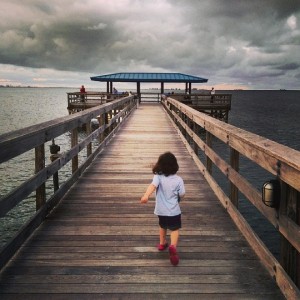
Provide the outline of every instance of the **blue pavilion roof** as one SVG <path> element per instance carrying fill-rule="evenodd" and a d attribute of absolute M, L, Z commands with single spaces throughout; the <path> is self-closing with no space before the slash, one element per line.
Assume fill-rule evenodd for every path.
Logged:
<path fill-rule="evenodd" d="M 207 79 L 195 76 L 178 73 L 156 73 L 128 72 L 123 73 L 118 73 L 103 75 L 95 76 L 91 77 L 91 81 L 114 82 L 172 82 L 183 83 L 183 82 L 200 83 L 206 82 L 209 80 Z"/>

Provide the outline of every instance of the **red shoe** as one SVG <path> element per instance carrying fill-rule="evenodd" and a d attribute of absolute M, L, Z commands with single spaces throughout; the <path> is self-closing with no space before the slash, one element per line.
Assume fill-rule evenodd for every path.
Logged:
<path fill-rule="evenodd" d="M 159 244 L 157 247 L 158 250 L 161 251 L 165 250 L 168 246 L 168 245 L 167 241 L 165 244 Z"/>
<path fill-rule="evenodd" d="M 169 248 L 170 261 L 172 265 L 176 266 L 177 264 L 178 266 L 179 261 L 179 257 L 177 253 L 176 248 L 174 245 L 171 245 Z"/>

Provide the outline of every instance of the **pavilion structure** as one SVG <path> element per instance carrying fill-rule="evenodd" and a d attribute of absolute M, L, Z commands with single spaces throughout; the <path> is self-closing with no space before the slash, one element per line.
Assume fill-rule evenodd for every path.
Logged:
<path fill-rule="evenodd" d="M 186 92 L 191 93 L 193 83 L 204 83 L 208 81 L 208 79 L 203 78 L 195 76 L 178 73 L 156 73 L 134 72 L 125 72 L 121 73 L 116 73 L 112 74 L 95 76 L 91 77 L 91 80 L 94 81 L 107 82 L 107 93 L 113 93 L 113 82 L 136 82 L 137 86 L 137 94 L 140 95 L 141 93 L 141 83 L 161 83 L 161 94 L 164 94 L 164 83 L 185 83 L 186 87 L 185 88 Z"/>
<path fill-rule="evenodd" d="M 79 92 L 68 93 L 68 111 L 71 114 L 105 103 L 109 102 L 118 98 L 128 96 L 129 92 L 117 92 L 114 88 L 114 83 L 127 82 L 132 83 L 136 83 L 136 91 L 132 94 L 138 98 L 139 103 L 144 102 L 161 102 L 164 97 L 171 97 L 176 100 L 189 106 L 196 110 L 223 121 L 228 122 L 228 117 L 231 106 L 231 94 L 222 94 L 224 93 L 211 94 L 208 90 L 196 92 L 196 88 L 192 88 L 192 84 L 199 83 L 205 83 L 209 80 L 204 78 L 180 73 L 156 73 L 134 72 L 123 72 L 121 73 L 115 73 L 90 77 L 92 81 L 106 82 L 107 88 L 106 92 L 87 92 L 83 94 Z M 165 94 L 165 83 L 185 83 L 185 93 L 179 92 Z M 160 83 L 160 91 L 150 92 L 141 91 L 141 83 Z"/>

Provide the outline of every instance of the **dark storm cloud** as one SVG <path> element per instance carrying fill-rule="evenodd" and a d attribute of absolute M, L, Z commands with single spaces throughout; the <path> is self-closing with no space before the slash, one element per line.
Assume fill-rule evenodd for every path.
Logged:
<path fill-rule="evenodd" d="M 300 68 L 300 65 L 297 63 L 288 63 L 290 64 L 281 65 L 277 67 L 278 69 L 283 70 L 296 70 Z"/>
<path fill-rule="evenodd" d="M 55 8 L 50 8 L 40 3 L 34 3 L 35 18 L 26 18 L 26 9 L 23 17 L 15 23 L 11 22 L 10 27 L 1 31 L 2 39 L 0 54 L 0 59 L 1 63 L 14 64 L 31 67 L 49 67 L 64 70 L 80 70 L 85 71 L 93 68 L 96 59 L 102 59 L 106 54 L 109 45 L 120 39 L 119 30 L 108 16 L 100 15 L 96 12 L 80 12 L 73 8 L 67 11 L 65 7 L 59 5 Z M 31 10 L 29 6 L 25 8 Z"/>
<path fill-rule="evenodd" d="M 0 63 L 28 67 L 84 72 L 93 74 L 123 71 L 179 71 L 211 78 L 213 82 L 243 83 L 250 86 L 259 77 L 264 78 L 263 85 L 274 84 L 273 77 L 277 77 L 278 85 L 287 82 L 295 87 L 298 81 L 291 82 L 287 77 L 297 78 L 299 73 L 300 15 L 300 1 L 296 0 L 256 0 L 252 1 L 222 0 L 201 1 L 187 0 L 118 0 L 114 1 L 94 0 L 81 1 L 57 0 L 52 1 L 30 0 L 22 2 L 13 0 L 2 0 L 2 8 L 0 14 Z"/>

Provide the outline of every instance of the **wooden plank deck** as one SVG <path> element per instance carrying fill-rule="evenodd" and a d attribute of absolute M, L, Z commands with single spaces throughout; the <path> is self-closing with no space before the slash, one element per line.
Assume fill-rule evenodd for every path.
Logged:
<path fill-rule="evenodd" d="M 142 104 L 133 114 L 114 139 L 97 158 L 55 210 L 1 273 L 0 292 L 0 299 L 163 299 L 167 298 L 178 299 L 284 299 L 274 281 L 266 272 L 209 187 L 196 167 L 160 104 Z M 184 179 L 187 192 L 186 199 L 181 203 L 183 226 L 178 249 L 180 257 L 180 263 L 176 268 L 170 264 L 167 252 L 158 252 L 156 248 L 158 241 L 158 226 L 157 217 L 153 215 L 154 198 L 146 205 L 140 205 L 139 200 L 152 178 L 150 164 L 155 162 L 159 154 L 170 150 L 177 156 L 180 167 L 179 173 Z"/>

